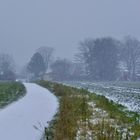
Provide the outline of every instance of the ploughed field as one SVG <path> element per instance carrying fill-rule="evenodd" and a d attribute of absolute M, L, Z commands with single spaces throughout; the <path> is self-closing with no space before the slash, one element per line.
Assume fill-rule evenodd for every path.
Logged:
<path fill-rule="evenodd" d="M 129 110 L 140 113 L 140 82 L 95 82 L 97 83 L 91 82 L 64 82 L 67 84 L 76 87 L 88 89 L 90 91 L 100 95 L 103 95 L 109 99 L 115 101 L 113 102 L 118 103 L 128 108 L 128 110 Z"/>

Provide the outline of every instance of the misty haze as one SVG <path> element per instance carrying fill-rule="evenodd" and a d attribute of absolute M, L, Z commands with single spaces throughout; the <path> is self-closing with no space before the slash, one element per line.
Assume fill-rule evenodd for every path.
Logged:
<path fill-rule="evenodd" d="M 140 32 L 139 28 L 140 22 L 140 0 L 116 0 L 118 1 L 108 0 L 104 1 L 100 0 L 72 0 L 68 1 L 64 0 L 33 0 L 23 1 L 15 0 L 0 1 L 0 139 L 3 140 L 92 140 L 140 140 Z"/>

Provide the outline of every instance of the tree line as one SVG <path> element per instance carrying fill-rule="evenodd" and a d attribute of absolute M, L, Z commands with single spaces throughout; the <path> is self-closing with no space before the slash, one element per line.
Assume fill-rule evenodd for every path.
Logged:
<path fill-rule="evenodd" d="M 120 40 L 111 37 L 93 38 L 89 38 L 84 40 L 80 42 L 78 48 L 78 52 L 74 56 L 74 61 L 60 58 L 56 59 L 53 55 L 54 50 L 52 47 L 48 47 L 44 46 L 37 49 L 33 55 L 30 60 L 21 72 L 20 77 L 28 78 L 29 80 L 44 79 L 55 80 L 59 81 L 70 80 L 80 80 L 103 81 L 114 81 L 118 80 L 123 81 L 125 80 L 130 81 L 136 81 L 140 80 L 140 41 L 134 37 L 128 36 Z M 16 78 L 15 64 L 13 58 L 8 54 L 0 53 L 0 80 L 15 80 Z"/>
<path fill-rule="evenodd" d="M 52 58 L 54 49 L 50 47 L 42 47 L 38 49 L 32 57 L 30 61 L 27 66 L 27 70 L 31 73 L 34 78 L 36 77 L 43 78 L 44 75 L 46 75 L 46 80 L 47 78 L 49 79 L 61 81 L 66 80 L 82 80 L 103 81 L 126 80 L 134 81 L 139 80 L 140 69 L 140 41 L 134 37 L 128 36 L 122 40 L 118 40 L 111 37 L 107 37 L 92 39 L 93 38 L 87 39 L 79 43 L 78 52 L 79 53 L 75 54 L 74 61 L 72 61 L 65 59 L 59 59 L 61 58 L 54 60 Z"/>
<path fill-rule="evenodd" d="M 138 80 L 139 69 L 140 63 L 140 41 L 135 38 L 128 36 L 121 41 L 115 39 L 110 37 L 101 38 L 93 39 L 88 39 L 80 43 L 79 52 L 78 56 L 80 62 L 85 66 L 87 78 L 92 80 L 101 81 L 105 81 L 124 80 L 129 80 L 133 81 Z"/>

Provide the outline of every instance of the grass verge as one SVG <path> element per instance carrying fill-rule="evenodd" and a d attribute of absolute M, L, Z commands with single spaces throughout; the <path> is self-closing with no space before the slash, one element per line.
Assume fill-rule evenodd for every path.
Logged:
<path fill-rule="evenodd" d="M 19 98 L 25 95 L 26 91 L 26 90 L 23 84 L 18 82 L 1 82 L 0 85 L 0 108 L 2 108 L 11 103 L 14 101 L 18 100 Z"/>
<path fill-rule="evenodd" d="M 97 95 L 93 93 L 88 92 L 87 90 L 74 88 L 72 87 L 65 86 L 61 84 L 43 81 L 39 81 L 38 84 L 46 88 L 47 88 L 57 96 L 59 100 L 59 110 L 55 117 L 53 118 L 55 119 L 50 122 L 49 128 L 45 128 L 45 135 L 47 140 L 93 140 L 91 139 L 100 140 L 130 140 L 128 139 L 134 140 L 138 139 L 140 136 L 140 124 L 139 119 L 140 121 L 140 116 L 138 113 L 126 111 L 126 109 L 122 106 L 114 103 L 103 96 Z"/>

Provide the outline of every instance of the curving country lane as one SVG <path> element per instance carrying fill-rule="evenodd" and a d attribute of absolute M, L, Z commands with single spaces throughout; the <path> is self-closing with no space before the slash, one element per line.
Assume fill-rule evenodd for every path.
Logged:
<path fill-rule="evenodd" d="M 25 85 L 27 92 L 26 96 L 21 99 L 18 101 L 10 105 L 4 109 L 0 111 L 0 139 L 3 140 L 40 140 L 41 137 L 43 133 L 44 126 L 48 127 L 47 126 L 47 122 L 51 120 L 56 112 L 57 110 L 58 105 L 57 98 L 46 89 L 32 83 L 26 83 L 23 85 Z"/>

